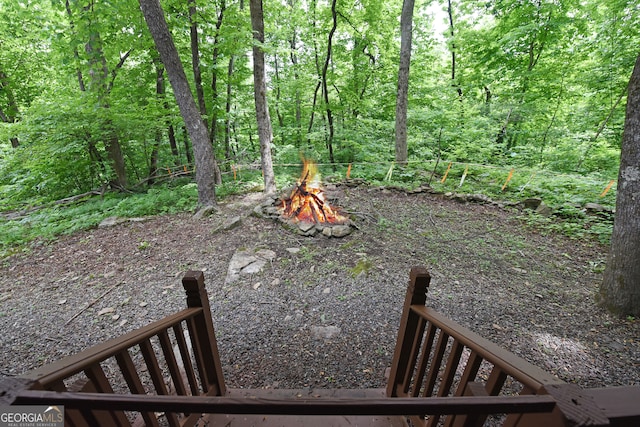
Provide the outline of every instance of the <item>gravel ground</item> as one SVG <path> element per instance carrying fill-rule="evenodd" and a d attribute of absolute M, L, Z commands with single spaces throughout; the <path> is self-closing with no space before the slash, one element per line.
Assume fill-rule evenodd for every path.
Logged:
<path fill-rule="evenodd" d="M 0 375 L 14 376 L 176 312 L 186 306 L 180 280 L 186 270 L 204 270 L 227 384 L 231 387 L 336 387 L 353 388 L 382 387 L 392 355 L 410 267 L 417 265 L 427 266 L 433 276 L 428 303 L 460 323 L 566 381 L 586 387 L 599 386 L 640 385 L 640 321 L 613 318 L 596 306 L 594 299 L 607 249 L 596 244 L 535 232 L 518 220 L 516 211 L 480 204 L 463 204 L 429 193 L 411 194 L 393 190 L 338 185 L 333 192 L 342 207 L 355 216 L 358 230 L 343 239 L 297 236 L 275 222 L 249 215 L 260 200 L 259 193 L 222 199 L 218 214 L 201 220 L 185 214 L 147 218 L 69 235 L 52 244 L 36 245 L 30 253 L 3 260 L 0 270 L 0 328 L 2 332 Z M 225 284 L 229 261 L 237 250 L 254 251 L 270 249 L 276 256 L 259 272 Z M 240 226 L 227 230 L 220 227 L 237 214 L 243 217 Z"/>

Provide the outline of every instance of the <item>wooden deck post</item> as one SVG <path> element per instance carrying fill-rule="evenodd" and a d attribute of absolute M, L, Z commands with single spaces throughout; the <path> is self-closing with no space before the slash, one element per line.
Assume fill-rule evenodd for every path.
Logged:
<path fill-rule="evenodd" d="M 398 397 L 398 387 L 406 387 L 410 376 L 415 364 L 415 360 L 411 361 L 416 348 L 421 344 L 415 342 L 417 334 L 421 336 L 423 331 L 419 331 L 420 317 L 411 311 L 411 305 L 426 305 L 426 297 L 431 278 L 426 268 L 422 267 L 413 267 L 410 272 L 410 278 L 406 293 L 400 325 L 386 391 L 387 397 Z M 400 393 L 406 393 L 408 390 L 400 390 Z M 422 330 L 424 327 L 424 323 L 422 323 Z"/>
<path fill-rule="evenodd" d="M 195 331 L 197 335 L 191 339 L 196 339 L 199 344 L 198 347 L 202 353 L 204 373 L 207 384 L 202 384 L 208 395 L 215 395 L 222 396 L 226 394 L 226 390 L 218 348 L 211 316 L 211 312 L 208 295 L 205 288 L 204 275 L 203 271 L 187 271 L 182 279 L 182 283 L 186 293 L 188 307 L 202 307 L 203 313 L 195 318 L 196 326 Z M 211 391 L 209 387 L 216 387 Z"/>

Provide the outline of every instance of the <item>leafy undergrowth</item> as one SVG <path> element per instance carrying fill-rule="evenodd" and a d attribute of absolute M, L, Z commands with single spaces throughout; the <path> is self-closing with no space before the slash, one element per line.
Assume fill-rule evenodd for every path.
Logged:
<path fill-rule="evenodd" d="M 449 169 L 447 163 L 423 162 L 400 167 L 392 164 L 354 165 L 321 166 L 321 171 L 327 181 L 340 181 L 346 178 L 362 180 L 372 186 L 385 186 L 410 190 L 427 185 L 439 192 L 482 194 L 496 201 L 518 202 L 533 197 L 542 199 L 553 211 L 553 215 L 545 216 L 526 210 L 519 216 L 524 224 L 544 232 L 558 232 L 577 239 L 594 239 L 607 245 L 611 234 L 615 201 L 615 185 L 603 196 L 603 190 L 610 180 L 598 175 L 579 175 L 559 174 L 541 170 L 518 170 L 510 174 L 510 169 L 476 165 L 452 164 Z M 28 249 L 33 241 L 50 241 L 61 235 L 95 227 L 107 217 L 138 217 L 194 211 L 197 203 L 197 187 L 188 177 L 138 193 L 108 193 L 78 200 L 71 204 L 63 205 L 52 202 L 33 209 L 36 200 L 24 201 L 23 210 L 5 212 L 0 215 L 0 258 Z M 236 180 L 226 182 L 216 188 L 217 197 L 223 200 L 225 196 L 259 190 L 262 188 L 260 171 L 246 171 Z M 280 189 L 295 183 L 299 167 L 276 168 L 276 181 Z M 593 215 L 585 213 L 585 203 L 599 203 L 606 211 Z"/>

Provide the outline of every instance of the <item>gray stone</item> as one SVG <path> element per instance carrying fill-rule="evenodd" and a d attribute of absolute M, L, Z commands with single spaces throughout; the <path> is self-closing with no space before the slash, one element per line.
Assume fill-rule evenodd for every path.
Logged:
<path fill-rule="evenodd" d="M 339 335 L 341 331 L 339 327 L 335 326 L 312 326 L 310 329 L 311 337 L 318 339 L 330 339 L 335 337 Z"/>
<path fill-rule="evenodd" d="M 98 226 L 100 228 L 104 228 L 114 226 L 121 223 L 126 222 L 126 218 L 120 218 L 116 216 L 112 216 L 112 217 L 105 218 Z"/>
<path fill-rule="evenodd" d="M 343 237 L 349 235 L 352 231 L 352 230 L 351 226 L 347 225 L 337 225 L 332 228 L 332 236 L 335 237 Z"/>
<path fill-rule="evenodd" d="M 205 217 L 211 216 L 217 212 L 217 208 L 214 206 L 205 206 L 200 209 L 194 214 L 194 218 L 201 219 Z"/>
<path fill-rule="evenodd" d="M 230 230 L 234 228 L 235 228 L 242 223 L 242 218 L 239 216 L 235 216 L 225 221 L 225 223 L 221 226 L 222 230 Z"/>
<path fill-rule="evenodd" d="M 588 212 L 603 212 L 605 209 L 606 208 L 602 205 L 595 203 L 586 203 L 584 207 L 584 209 Z"/>
<path fill-rule="evenodd" d="M 298 223 L 298 228 L 304 233 L 308 232 L 309 231 L 313 228 L 315 227 L 315 223 L 307 222 L 302 222 Z"/>
<path fill-rule="evenodd" d="M 322 234 L 327 237 L 331 237 L 332 235 L 332 227 L 324 227 L 322 230 Z"/>
<path fill-rule="evenodd" d="M 552 213 L 552 209 L 547 205 L 543 202 L 541 202 L 537 208 L 536 207 L 535 212 L 541 215 L 546 216 L 550 216 Z"/>
<path fill-rule="evenodd" d="M 249 275 L 259 273 L 267 263 L 275 259 L 276 255 L 274 251 L 267 249 L 262 249 L 254 252 L 243 250 L 237 250 L 233 255 L 228 267 L 227 275 L 225 280 L 225 284 L 235 283 L 242 275 Z"/>
<path fill-rule="evenodd" d="M 536 210 L 542 203 L 542 199 L 538 198 L 527 198 L 521 202 L 522 206 L 523 206 L 528 209 Z"/>
<path fill-rule="evenodd" d="M 263 211 L 263 207 L 259 205 L 257 206 L 255 206 L 252 212 L 252 215 L 259 218 L 266 218 L 266 216 L 264 212 Z"/>
<path fill-rule="evenodd" d="M 273 217 L 279 217 L 280 215 L 279 211 L 278 210 L 275 206 L 267 206 L 263 208 L 263 212 L 266 216 Z"/>

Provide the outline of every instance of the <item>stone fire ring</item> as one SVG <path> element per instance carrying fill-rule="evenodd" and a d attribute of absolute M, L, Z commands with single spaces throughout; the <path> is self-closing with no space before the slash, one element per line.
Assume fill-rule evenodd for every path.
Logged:
<path fill-rule="evenodd" d="M 276 198 L 269 197 L 254 208 L 253 213 L 257 217 L 275 220 L 283 225 L 288 230 L 299 235 L 313 237 L 311 236 L 322 235 L 326 237 L 344 237 L 350 234 L 356 228 L 351 220 L 341 224 L 319 223 L 311 222 L 295 221 L 291 219 L 283 217 L 276 206 L 280 199 Z"/>

